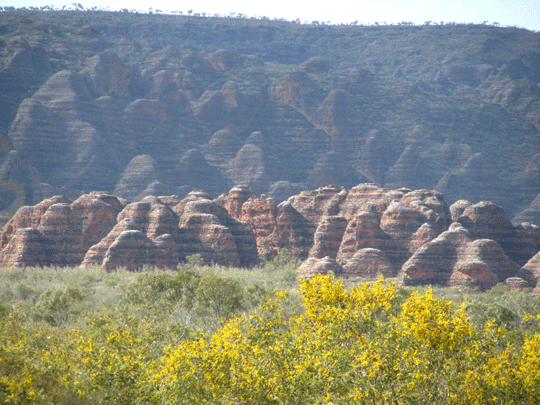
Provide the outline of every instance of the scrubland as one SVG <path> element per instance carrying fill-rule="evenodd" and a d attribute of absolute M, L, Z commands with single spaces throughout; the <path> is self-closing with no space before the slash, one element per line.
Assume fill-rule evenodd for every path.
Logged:
<path fill-rule="evenodd" d="M 137 273 L 120 270 L 109 274 L 98 269 L 44 268 L 2 269 L 0 273 L 0 402 L 15 404 L 345 404 L 355 403 L 535 404 L 540 396 L 540 299 L 529 296 L 529 291 L 510 291 L 502 284 L 486 293 L 427 287 L 420 290 L 398 286 L 394 280 L 339 280 L 332 275 L 316 276 L 310 281 L 296 279 L 297 261 L 284 251 L 275 259 L 250 270 L 205 266 L 197 255 L 174 271 L 147 269 Z"/>

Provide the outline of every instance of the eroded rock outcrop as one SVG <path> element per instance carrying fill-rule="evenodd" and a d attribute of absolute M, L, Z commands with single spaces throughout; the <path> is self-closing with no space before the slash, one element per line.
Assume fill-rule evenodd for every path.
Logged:
<path fill-rule="evenodd" d="M 329 152 L 320 157 L 312 170 L 307 181 L 308 186 L 313 189 L 316 188 L 323 187 L 329 184 L 337 185 L 345 187 L 349 187 L 350 178 L 347 166 L 343 157 L 343 156 L 335 152 Z"/>
<path fill-rule="evenodd" d="M 240 184 L 247 185 L 257 193 L 262 193 L 268 188 L 270 181 L 269 169 L 264 151 L 256 145 L 250 144 L 245 144 L 239 151 L 235 157 L 233 171 L 233 179 L 235 184 Z"/>
<path fill-rule="evenodd" d="M 201 152 L 195 149 L 191 149 L 185 153 L 177 164 L 175 169 L 171 174 L 171 183 L 178 186 L 188 186 L 193 189 L 204 190 L 213 197 L 217 197 L 228 188 L 228 182 L 220 173 L 216 167 L 210 165 Z"/>
<path fill-rule="evenodd" d="M 257 248 L 255 236 L 251 228 L 247 223 L 237 220 L 230 216 L 226 209 L 214 201 L 199 199 L 190 202 L 185 205 L 179 225 L 182 242 L 180 255 L 184 257 L 196 253 L 201 255 L 205 261 L 222 265 L 246 267 L 251 267 L 258 261 Z"/>
<path fill-rule="evenodd" d="M 325 275 L 332 271 L 336 276 L 341 276 L 343 272 L 342 266 L 332 258 L 327 256 L 328 257 L 319 258 L 311 257 L 306 260 L 298 267 L 297 272 L 298 276 L 306 279 L 310 279 L 316 274 L 320 274 Z"/>
<path fill-rule="evenodd" d="M 372 248 L 364 248 L 357 251 L 349 260 L 343 268 L 343 277 L 364 277 L 373 278 L 382 276 L 385 277 L 393 277 L 396 273 L 395 267 L 381 250 Z"/>
<path fill-rule="evenodd" d="M 116 197 L 105 193 L 93 192 L 79 198 L 73 202 L 60 196 L 45 200 L 33 207 L 22 207 L 14 217 L 6 225 L 2 234 L 1 252 L 7 265 L 22 266 L 30 265 L 51 266 L 76 266 L 80 264 L 89 248 L 106 236 L 116 223 L 116 217 L 124 205 Z M 28 244 L 27 249 L 22 245 Z M 41 242 L 41 249 L 37 246 Z M 36 257 L 31 256 L 35 253 Z"/>
<path fill-rule="evenodd" d="M 534 255 L 540 248 L 540 240 L 537 227 L 526 224 L 515 226 L 510 221 L 502 207 L 487 201 L 482 202 L 468 206 L 456 220 L 468 229 L 473 239 L 485 238 L 497 241 L 512 260 L 522 265 Z"/>
<path fill-rule="evenodd" d="M 327 256 L 335 259 L 338 253 L 347 225 L 347 221 L 344 217 L 338 216 L 325 216 L 319 223 L 314 235 L 314 242 L 309 254 L 310 257 L 322 258 Z"/>
<path fill-rule="evenodd" d="M 172 255 L 170 246 L 158 246 L 157 239 L 162 236 L 169 234 L 177 244 L 179 239 L 178 217 L 170 208 L 155 197 L 146 197 L 139 202 L 129 203 L 117 216 L 118 222 L 110 232 L 97 243 L 88 249 L 82 264 L 83 267 L 93 266 L 97 265 L 109 271 L 119 267 L 125 267 L 129 270 L 135 270 L 145 266 L 155 266 L 159 263 L 169 268 L 175 268 L 179 261 L 178 252 L 173 249 Z M 167 257 L 162 255 L 168 251 Z M 141 249 L 142 253 L 137 250 Z"/>
<path fill-rule="evenodd" d="M 158 164 L 150 155 L 140 155 L 134 157 L 130 162 L 122 174 L 115 188 L 115 194 L 124 198 L 130 201 L 137 201 L 140 195 L 152 182 L 161 180 L 163 179 L 163 175 L 160 171 Z"/>
<path fill-rule="evenodd" d="M 400 273 L 400 282 L 406 285 L 433 284 L 446 285 L 459 288 L 478 287 L 483 290 L 488 289 L 500 282 L 517 275 L 519 266 L 505 255 L 504 251 L 497 242 L 487 239 L 472 240 L 469 231 L 458 223 L 453 223 L 448 231 L 442 233 L 435 239 L 418 249 L 408 261 L 402 267 Z"/>

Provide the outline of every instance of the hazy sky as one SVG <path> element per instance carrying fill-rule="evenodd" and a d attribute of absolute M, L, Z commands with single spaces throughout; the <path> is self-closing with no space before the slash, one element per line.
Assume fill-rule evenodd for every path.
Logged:
<path fill-rule="evenodd" d="M 222 14 L 241 13 L 249 16 L 265 16 L 271 18 L 299 19 L 303 22 L 316 20 L 321 22 L 348 23 L 355 21 L 365 24 L 379 22 L 395 23 L 405 21 L 421 24 L 427 21 L 439 22 L 480 23 L 486 21 L 490 23 L 496 22 L 503 26 L 515 26 L 540 31 L 540 0 L 453 0 L 449 1 L 431 0 L 268 0 L 190 0 L 72 0 L 0 0 L 0 5 L 22 7 L 51 5 L 58 7 L 65 5 L 69 7 L 75 2 L 80 3 L 86 8 L 97 6 L 113 10 L 125 8 L 132 10 L 148 11 L 150 7 L 164 11 L 183 11 L 185 15 L 189 9 L 196 13 Z"/>

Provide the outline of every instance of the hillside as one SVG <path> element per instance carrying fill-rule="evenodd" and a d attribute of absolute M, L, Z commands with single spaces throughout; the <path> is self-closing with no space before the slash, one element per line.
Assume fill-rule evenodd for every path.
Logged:
<path fill-rule="evenodd" d="M 540 223 L 540 156 L 540 34 L 521 29 L 481 25 L 335 26 L 235 17 L 178 16 L 97 11 L 3 10 L 0 14 L 0 205 L 6 219 L 22 204 L 35 204 L 58 193 L 74 200 L 88 191 L 103 190 L 135 202 L 147 195 L 185 195 L 193 189 L 204 189 L 213 199 L 238 183 L 248 184 L 256 194 L 265 193 L 279 202 L 300 191 L 333 184 L 349 188 L 365 181 L 390 189 L 433 189 L 443 193 L 448 204 L 464 198 L 475 204 L 486 199 L 502 206 L 512 221 Z"/>

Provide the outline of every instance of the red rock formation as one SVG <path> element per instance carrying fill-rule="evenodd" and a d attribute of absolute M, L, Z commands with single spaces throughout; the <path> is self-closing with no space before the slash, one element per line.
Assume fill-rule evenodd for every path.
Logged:
<path fill-rule="evenodd" d="M 347 196 L 347 191 L 343 187 L 333 186 L 326 186 L 313 191 L 303 191 L 298 195 L 291 197 L 288 201 L 295 209 L 314 224 L 318 224 L 322 217 L 330 215 L 339 215 L 339 209 L 341 204 Z"/>
<path fill-rule="evenodd" d="M 280 245 L 290 251 L 294 257 L 303 260 L 307 258 L 309 250 L 313 244 L 313 237 L 315 230 L 315 226 L 295 209 L 289 202 L 282 202 L 278 207 L 278 215 L 277 219 L 278 227 L 278 233 L 280 240 Z"/>
<path fill-rule="evenodd" d="M 31 163 L 38 171 L 43 182 L 56 186 L 74 185 L 82 189 L 109 189 L 114 179 L 110 176 L 110 172 L 117 172 L 119 168 L 119 156 L 125 156 L 124 137 L 110 134 L 118 127 L 118 123 L 111 128 L 105 125 L 98 128 L 86 120 L 94 114 L 99 114 L 99 105 L 94 102 L 93 95 L 94 89 L 92 83 L 83 75 L 68 71 L 61 71 L 52 76 L 31 98 L 26 100 L 20 105 L 17 117 L 11 126 L 9 134 L 14 146 L 19 152 L 24 162 Z M 116 122 L 120 121 L 116 116 Z"/>
<path fill-rule="evenodd" d="M 520 269 L 519 276 L 525 279 L 533 286 L 537 286 L 540 278 L 540 252 L 538 252 Z"/>
<path fill-rule="evenodd" d="M 467 199 L 475 203 L 485 200 L 493 201 L 498 204 L 504 204 L 507 200 L 507 194 L 504 190 L 508 188 L 496 174 L 492 167 L 492 162 L 487 160 L 482 154 L 476 153 L 471 156 L 465 164 L 458 172 L 452 173 L 449 172 L 440 180 L 435 189 L 445 195 L 445 199 L 451 204 L 467 195 Z"/>
<path fill-rule="evenodd" d="M 19 267 L 34 266 L 41 267 L 51 265 L 51 257 L 46 250 L 47 246 L 47 242 L 41 233 L 36 228 L 18 228 L 4 248 L 0 252 L 0 262 L 5 267 Z"/>
<path fill-rule="evenodd" d="M 63 197 L 55 197 L 44 201 L 33 207 L 23 207 L 5 227 L 2 237 L 3 242 L 2 251 L 12 249 L 8 247 L 11 239 L 18 229 L 26 229 L 30 227 L 38 232 L 44 244 L 42 247 L 47 255 L 46 265 L 63 266 L 76 266 L 81 263 L 87 250 L 94 244 L 99 242 L 115 225 L 118 212 L 122 209 L 123 205 L 117 198 L 106 193 L 95 192 L 82 196 L 73 203 Z M 29 260 L 28 264 L 20 263 L 20 265 L 38 265 L 35 263 L 45 263 L 43 258 L 34 259 L 24 256 Z M 28 235 L 35 235 L 35 233 L 28 233 Z"/>
<path fill-rule="evenodd" d="M 444 232 L 435 239 L 421 247 L 413 255 L 402 267 L 400 273 L 400 282 L 405 285 L 432 284 L 446 285 L 458 288 L 465 288 L 478 287 L 483 290 L 490 288 L 500 282 L 517 275 L 519 266 L 507 257 L 499 244 L 493 240 L 483 239 L 472 240 L 469 232 L 460 223 L 453 223 L 448 231 Z"/>
<path fill-rule="evenodd" d="M 343 268 L 336 261 L 330 257 L 318 258 L 313 257 L 309 258 L 300 265 L 297 270 L 297 275 L 302 278 L 306 279 L 310 279 L 316 274 L 321 274 L 325 275 L 329 272 L 333 272 L 336 276 L 340 276 L 343 272 Z"/>
<path fill-rule="evenodd" d="M 391 237 L 380 228 L 379 219 L 374 213 L 361 212 L 348 222 L 337 256 L 337 261 L 345 267 L 356 253 L 360 249 L 371 248 L 380 250 L 388 254 L 392 254 L 395 249 L 395 244 Z M 349 272 L 356 272 L 350 265 Z M 355 269 L 359 272 L 362 269 Z"/>
<path fill-rule="evenodd" d="M 450 206 L 450 210 L 452 222 L 457 222 L 459 218 L 460 217 L 461 217 L 463 213 L 469 206 L 473 205 L 474 204 L 467 200 L 459 200 L 455 202 Z"/>
<path fill-rule="evenodd" d="M 203 190 L 212 196 L 216 197 L 228 189 L 228 182 L 219 172 L 215 167 L 211 166 L 200 151 L 195 149 L 191 149 L 185 153 L 178 163 L 175 169 L 171 175 L 173 185 L 177 185 L 182 186 L 186 185 L 197 190 Z"/>
<path fill-rule="evenodd" d="M 537 253 L 540 249 L 540 227 L 527 223 L 522 223 L 515 225 L 515 232 L 516 230 L 515 238 L 511 246 L 510 254 L 509 254 L 516 263 L 523 265 Z"/>
<path fill-rule="evenodd" d="M 140 155 L 134 157 L 130 162 L 122 174 L 115 188 L 115 194 L 130 201 L 137 201 L 141 193 L 154 181 L 163 179 L 163 175 L 160 171 L 158 164 L 155 159 L 148 155 Z"/>
<path fill-rule="evenodd" d="M 238 54 L 234 52 L 223 49 L 221 49 L 209 55 L 208 59 L 214 69 L 219 70 L 226 70 L 234 68 L 240 68 L 244 61 L 242 57 Z"/>
<path fill-rule="evenodd" d="M 343 267 L 343 277 L 367 277 L 371 278 L 380 276 L 389 277 L 394 277 L 396 274 L 396 269 L 381 250 L 370 248 L 365 248 L 357 251 L 347 263 Z"/>
<path fill-rule="evenodd" d="M 417 169 L 421 161 L 421 155 L 420 157 L 421 147 L 417 144 L 411 144 L 406 147 L 393 167 L 388 170 L 385 176 L 385 187 L 392 188 L 413 187 Z"/>
<path fill-rule="evenodd" d="M 128 75 L 128 69 L 119 57 L 111 51 L 106 51 L 87 60 L 85 68 L 82 73 L 87 73 L 91 78 L 97 91 L 102 95 L 108 95 L 111 93 L 115 93 L 119 95 L 127 95 L 129 90 L 130 79 Z"/>
<path fill-rule="evenodd" d="M 386 158 L 388 146 L 383 131 L 374 130 L 369 132 L 364 145 L 360 153 L 359 159 L 355 165 L 355 169 L 373 183 L 379 186 L 382 186 L 386 163 Z"/>
<path fill-rule="evenodd" d="M 124 266 L 130 270 L 138 269 L 144 265 L 153 266 L 162 265 L 168 268 L 175 268 L 179 261 L 178 249 L 174 247 L 180 236 L 178 225 L 179 218 L 170 208 L 155 197 L 146 197 L 140 202 L 128 204 L 117 216 L 118 224 L 100 241 L 91 247 L 85 255 L 82 267 L 99 265 L 109 271 L 115 268 Z M 125 264 L 121 264 L 132 249 L 132 257 Z M 144 254 L 136 252 L 138 246 L 144 250 Z M 163 257 L 161 253 L 167 253 L 168 257 Z M 158 247 L 157 240 L 161 241 Z"/>
<path fill-rule="evenodd" d="M 139 270 L 145 265 L 151 265 L 155 263 L 157 246 L 153 241 L 144 235 L 141 231 L 135 230 L 126 230 L 121 233 L 110 246 L 103 260 L 102 268 L 107 271 L 111 271 L 121 267 L 131 270 Z"/>
<path fill-rule="evenodd" d="M 206 147 L 206 151 L 217 161 L 228 161 L 235 158 L 236 155 L 242 146 L 242 141 L 228 129 L 221 129 L 213 134 L 213 135 Z"/>
<path fill-rule="evenodd" d="M 512 223 L 516 224 L 523 223 L 530 223 L 540 225 L 540 194 L 538 194 L 528 207 L 521 211 L 516 214 L 512 219 Z"/>
<path fill-rule="evenodd" d="M 268 188 L 270 181 L 266 158 L 264 151 L 258 147 L 252 144 L 245 144 L 240 150 L 236 156 L 233 167 L 233 180 L 235 184 L 239 184 L 246 185 L 252 188 L 255 193 L 259 194 L 263 192 Z"/>
<path fill-rule="evenodd" d="M 473 239 L 483 238 L 492 239 L 498 242 L 510 258 L 515 261 L 523 264 L 540 249 L 540 241 L 538 232 L 535 228 L 528 226 L 514 227 L 508 218 L 503 208 L 490 202 L 484 201 L 477 204 L 472 205 L 466 208 L 458 219 L 470 232 Z"/>
<path fill-rule="evenodd" d="M 439 159 L 440 158 L 442 163 L 451 167 L 460 167 L 464 165 L 472 155 L 472 149 L 469 145 L 465 144 L 455 144 L 448 140 L 446 140 L 444 144 L 441 146 Z"/>
<path fill-rule="evenodd" d="M 226 266 L 232 266 L 239 267 L 240 261 L 234 238 L 227 227 L 221 224 L 219 220 L 216 216 L 209 214 L 192 213 L 183 215 L 180 224 L 182 235 L 181 255 L 184 257 L 195 254 L 200 254 L 206 263 L 214 263 Z"/>
<path fill-rule="evenodd" d="M 37 228 L 39 225 L 43 215 L 51 205 L 59 203 L 65 203 L 69 204 L 73 201 L 61 196 L 56 196 L 45 200 L 34 206 L 22 206 L 6 225 L 2 231 L 0 243 L 0 250 L 4 248 L 18 229 L 27 228 Z"/>
<path fill-rule="evenodd" d="M 307 185 L 303 183 L 291 183 L 287 181 L 279 181 L 271 184 L 267 194 L 278 204 L 286 200 L 290 197 L 303 191 L 307 189 Z"/>
<path fill-rule="evenodd" d="M 249 224 L 255 235 L 257 246 L 258 254 L 270 259 L 278 255 L 279 251 L 282 246 L 282 241 L 279 234 L 278 217 L 278 207 L 272 199 L 258 198 L 251 198 L 243 203 L 241 213 L 241 220 Z"/>
<path fill-rule="evenodd" d="M 251 267 L 258 261 L 257 248 L 255 236 L 249 225 L 231 217 L 225 208 L 213 201 L 201 199 L 190 202 L 184 207 L 184 211 L 179 224 L 182 239 L 181 256 L 185 256 L 197 253 L 201 254 L 206 261 L 224 265 L 233 265 L 245 267 Z M 197 249 L 197 240 L 202 245 Z M 216 234 L 214 242 L 212 238 L 212 234 Z M 197 229 L 200 224 L 201 229 Z"/>
<path fill-rule="evenodd" d="M 519 266 L 508 258 L 499 244 L 493 240 L 485 239 L 479 239 L 471 242 L 466 246 L 458 248 L 458 259 L 454 267 L 452 275 L 449 281 L 449 286 L 458 288 L 469 287 L 478 287 L 483 290 L 489 289 L 499 282 L 515 276 L 519 270 Z"/>
<path fill-rule="evenodd" d="M 236 219 L 241 220 L 242 214 L 242 210 L 243 204 L 251 198 L 255 197 L 253 192 L 250 187 L 243 185 L 237 185 L 230 190 L 227 194 L 222 194 L 215 200 L 226 209 L 232 217 Z"/>
<path fill-rule="evenodd" d="M 378 187 L 373 184 L 365 183 L 367 184 L 360 184 L 349 190 L 345 199 L 339 206 L 339 215 L 343 216 L 349 220 L 355 217 L 359 213 L 363 211 L 376 213 L 380 219 L 392 201 L 401 199 L 406 192 L 402 190 L 391 190 Z"/>
<path fill-rule="evenodd" d="M 323 187 L 330 184 L 348 187 L 350 180 L 348 169 L 343 156 L 335 152 L 329 152 L 320 157 L 312 170 L 307 181 L 308 187 L 313 189 L 316 188 Z"/>
<path fill-rule="evenodd" d="M 461 224 L 455 223 L 450 226 L 448 231 L 442 233 L 435 239 L 419 248 L 408 260 L 402 267 L 400 271 L 400 283 L 407 285 L 435 284 L 446 285 L 453 272 L 453 267 L 458 259 L 457 254 L 457 247 L 464 246 L 471 241 L 468 231 Z"/>
<path fill-rule="evenodd" d="M 240 90 L 237 84 L 233 81 L 229 81 L 224 85 L 220 91 L 205 91 L 194 104 L 193 113 L 213 132 L 223 129 L 229 129 L 234 132 L 241 132 L 247 129 L 255 118 L 257 112 L 261 106 L 263 101 L 262 96 L 258 95 L 245 96 Z"/>
<path fill-rule="evenodd" d="M 204 191 L 200 190 L 196 190 L 188 193 L 186 197 L 179 202 L 172 208 L 175 213 L 180 217 L 183 215 L 185 206 L 191 201 L 195 201 L 201 199 L 207 200 L 211 200 L 210 195 Z"/>
<path fill-rule="evenodd" d="M 342 240 L 344 234 L 347 227 L 347 221 L 344 217 L 338 216 L 326 216 L 321 219 L 315 232 L 313 246 L 309 253 L 309 257 L 323 258 L 327 256 L 333 259 L 335 259 L 338 253 Z"/>
<path fill-rule="evenodd" d="M 310 120 L 311 114 L 308 110 L 304 100 L 304 95 L 311 93 L 315 87 L 307 74 L 303 72 L 290 72 L 285 75 L 279 84 L 275 88 L 271 89 L 271 97 L 278 102 L 289 106 L 296 110 Z"/>

